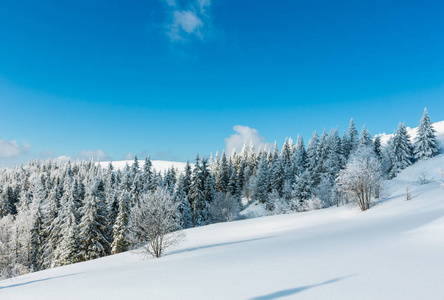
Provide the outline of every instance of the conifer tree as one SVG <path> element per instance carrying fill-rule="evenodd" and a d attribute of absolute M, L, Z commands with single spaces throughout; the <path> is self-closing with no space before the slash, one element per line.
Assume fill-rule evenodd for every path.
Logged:
<path fill-rule="evenodd" d="M 59 240 L 55 246 L 54 255 L 52 265 L 59 266 L 79 262 L 79 246 L 78 233 L 79 211 L 77 196 L 78 198 L 77 189 L 78 185 L 76 180 L 73 180 L 67 187 L 65 194 L 62 198 L 62 207 L 61 212 L 57 218 L 59 221 L 57 225 L 60 228 L 56 229 L 59 233 Z"/>
<path fill-rule="evenodd" d="M 145 158 L 145 162 L 143 166 L 143 171 L 142 180 L 143 184 L 144 182 L 143 189 L 144 192 L 151 191 L 153 190 L 152 181 L 153 180 L 152 163 L 150 159 L 150 156 L 149 156 Z"/>
<path fill-rule="evenodd" d="M 293 156 L 293 167 L 295 175 L 298 176 L 306 169 L 307 165 L 307 153 L 305 147 L 304 142 L 302 137 L 298 137 L 295 152 Z"/>
<path fill-rule="evenodd" d="M 109 253 L 109 243 L 107 237 L 107 231 L 106 208 L 103 195 L 103 184 L 99 178 L 91 178 L 89 181 L 85 197 L 85 203 L 81 210 L 82 216 L 79 226 L 80 248 L 80 260 L 88 260 L 101 257 Z"/>
<path fill-rule="evenodd" d="M 349 146 L 349 153 L 353 152 L 357 147 L 358 145 L 358 138 L 359 140 L 358 132 L 355 126 L 353 118 L 351 118 L 348 129 L 347 136 L 348 134 Z"/>
<path fill-rule="evenodd" d="M 378 158 L 381 160 L 382 156 L 382 151 L 381 138 L 378 134 L 375 138 L 373 145 L 374 146 L 374 150 Z"/>
<path fill-rule="evenodd" d="M 296 182 L 293 184 L 292 197 L 293 201 L 292 202 L 291 209 L 295 211 L 300 209 L 300 207 L 303 207 L 305 202 L 310 198 L 311 194 L 310 188 L 312 185 L 310 181 L 311 181 L 308 171 L 304 171 L 300 174 L 302 175 L 297 176 Z"/>
<path fill-rule="evenodd" d="M 427 113 L 427 109 L 425 107 L 423 115 L 420 121 L 420 124 L 417 130 L 417 135 L 415 139 L 414 148 L 414 154 L 416 159 L 420 160 L 424 160 L 433 157 L 439 153 L 439 147 L 438 143 L 436 139 L 436 132 L 434 129 L 429 117 Z"/>
<path fill-rule="evenodd" d="M 178 203 L 180 203 L 178 208 L 178 212 L 180 220 L 180 224 L 182 229 L 191 228 L 193 225 L 192 220 L 190 203 L 188 199 L 187 194 L 185 190 L 185 176 L 184 174 L 179 177 L 178 184 L 178 186 L 174 195 L 175 201 Z"/>
<path fill-rule="evenodd" d="M 33 222 L 32 226 L 30 230 L 30 245 L 29 262 L 31 270 L 35 272 L 41 269 L 43 258 L 43 251 L 44 241 L 42 236 L 42 232 L 43 224 L 42 215 L 40 205 L 40 203 L 36 203 L 37 207 L 34 209 L 35 211 L 33 214 Z"/>
<path fill-rule="evenodd" d="M 257 172 L 252 185 L 252 199 L 258 201 L 262 203 L 266 203 L 268 198 L 268 194 L 270 190 L 270 178 L 268 162 L 264 152 L 261 156 Z"/>
<path fill-rule="evenodd" d="M 395 133 L 393 137 L 392 143 L 390 144 L 392 148 L 390 150 L 391 167 L 388 175 L 392 178 L 396 176 L 399 172 L 407 167 L 412 164 L 412 146 L 405 126 L 403 123 L 399 123 L 398 129 Z"/>
<path fill-rule="evenodd" d="M 360 135 L 358 146 L 361 147 L 371 147 L 372 145 L 372 140 L 370 134 L 364 125 Z"/>
<path fill-rule="evenodd" d="M 311 184 L 315 187 L 320 181 L 319 167 L 318 166 L 323 162 L 320 162 L 320 153 L 319 149 L 320 147 L 317 133 L 315 130 L 312 137 L 309 142 L 307 150 L 307 169 L 309 173 Z"/>
<path fill-rule="evenodd" d="M 113 241 L 111 247 L 111 253 L 115 254 L 129 250 L 130 242 L 129 234 L 130 230 L 129 231 L 130 198 L 128 192 L 122 189 L 119 196 L 119 208 L 117 217 L 113 227 Z"/>

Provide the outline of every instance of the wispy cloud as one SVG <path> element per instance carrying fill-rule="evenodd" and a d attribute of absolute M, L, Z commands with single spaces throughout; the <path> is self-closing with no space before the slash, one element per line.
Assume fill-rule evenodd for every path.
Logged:
<path fill-rule="evenodd" d="M 15 140 L 11 141 L 0 139 L 0 158 L 7 158 L 5 159 L 17 158 L 27 153 L 28 153 L 29 149 L 30 149 L 30 145 L 26 144 L 22 146 L 18 144 Z"/>
<path fill-rule="evenodd" d="M 81 160 L 85 160 L 90 161 L 88 160 L 99 161 L 109 161 L 113 159 L 102 150 L 98 149 L 94 151 L 86 150 L 80 151 L 80 152 L 71 156 L 68 156 L 62 155 L 56 158 L 59 160 L 66 161 L 70 160 L 73 161 Z"/>
<path fill-rule="evenodd" d="M 211 5 L 211 0 L 194 0 L 184 3 L 184 5 L 180 5 L 174 0 L 161 0 L 167 4 L 167 11 L 169 18 L 165 27 L 166 29 L 166 33 L 172 42 L 185 41 L 191 38 L 196 37 L 203 41 L 204 38 L 204 31 L 209 32 L 205 29 L 210 26 L 210 17 L 209 9 Z"/>
<path fill-rule="evenodd" d="M 272 149 L 273 145 L 272 143 L 268 143 L 263 136 L 259 133 L 257 129 L 251 128 L 247 126 L 237 125 L 232 128 L 236 133 L 225 139 L 227 153 L 231 154 L 233 150 L 237 150 L 235 151 L 240 152 L 244 144 L 250 145 L 248 144 L 252 142 L 256 150 L 262 149 L 265 147 Z"/>

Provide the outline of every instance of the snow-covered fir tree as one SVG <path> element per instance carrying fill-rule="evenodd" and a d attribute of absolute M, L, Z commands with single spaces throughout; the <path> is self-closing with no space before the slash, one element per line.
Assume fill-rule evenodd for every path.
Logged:
<path fill-rule="evenodd" d="M 427 112 L 427 110 L 425 107 L 423 115 L 420 121 L 420 124 L 417 130 L 417 134 L 414 143 L 414 155 L 416 159 L 422 160 L 430 158 L 438 154 L 439 152 L 439 147 L 438 143 L 436 139 L 436 132 L 434 129 Z"/>
<path fill-rule="evenodd" d="M 389 156 L 391 165 L 389 171 L 389 177 L 392 178 L 396 176 L 399 172 L 407 167 L 412 164 L 412 157 L 413 159 L 412 150 L 412 146 L 410 142 L 410 138 L 408 134 L 404 123 L 399 123 L 398 129 L 395 133 L 392 140 L 389 144 L 391 148 L 388 151 Z"/>

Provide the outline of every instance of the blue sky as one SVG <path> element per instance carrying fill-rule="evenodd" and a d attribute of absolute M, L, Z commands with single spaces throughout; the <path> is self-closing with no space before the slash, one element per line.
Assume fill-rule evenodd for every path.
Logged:
<path fill-rule="evenodd" d="M 372 134 L 393 131 L 401 120 L 411 127 L 416 126 L 426 105 L 433 122 L 444 120 L 444 5 L 438 1 L 285 1 L 200 0 L 88 1 L 17 1 L 0 1 L 0 164 L 7 165 L 25 161 L 32 157 L 60 157 L 82 158 L 94 153 L 101 159 L 119 160 L 135 154 L 141 157 L 150 154 L 153 159 L 184 160 L 193 159 L 196 153 L 206 155 L 225 148 L 225 139 L 236 133 L 232 128 L 237 125 L 249 126 L 257 132 L 244 127 L 240 139 L 254 137 L 261 143 L 278 141 L 280 145 L 287 136 L 309 138 L 314 130 L 336 127 L 342 132 L 347 127 L 350 117 L 354 117 L 358 128 L 365 124 Z"/>

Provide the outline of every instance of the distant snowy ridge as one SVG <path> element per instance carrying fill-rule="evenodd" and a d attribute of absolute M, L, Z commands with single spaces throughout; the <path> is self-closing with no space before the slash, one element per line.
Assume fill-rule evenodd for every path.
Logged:
<path fill-rule="evenodd" d="M 186 163 L 184 162 L 167 161 L 159 160 L 151 160 L 152 166 L 152 168 L 156 170 L 158 173 L 159 171 L 162 173 L 172 167 L 176 168 L 177 170 L 181 172 L 184 170 Z M 123 161 L 111 161 L 115 169 L 122 170 L 126 167 L 126 165 L 132 166 L 134 162 L 134 160 L 125 160 Z M 109 165 L 110 161 L 105 161 L 103 162 L 99 162 L 100 165 L 104 168 L 105 168 Z M 143 167 L 145 163 L 145 159 L 141 159 L 138 161 L 140 167 Z"/>
<path fill-rule="evenodd" d="M 434 130 L 435 129 L 436 133 L 436 137 L 439 142 L 441 147 L 441 151 L 443 151 L 444 149 L 444 121 L 439 121 L 441 122 L 434 122 L 433 125 Z M 417 134 L 417 127 L 414 128 L 406 127 L 408 133 L 411 141 L 413 144 Z M 388 141 L 393 135 L 394 134 L 390 134 L 382 133 L 383 134 L 378 134 L 381 138 L 381 142 L 384 146 Z"/>

